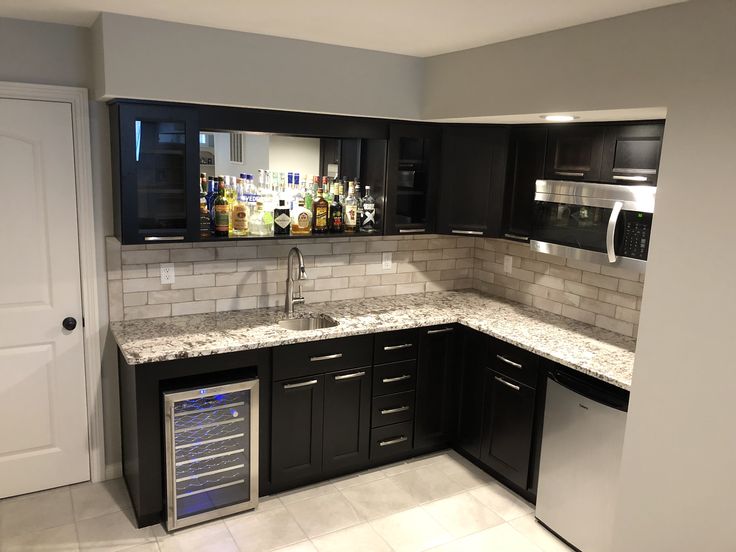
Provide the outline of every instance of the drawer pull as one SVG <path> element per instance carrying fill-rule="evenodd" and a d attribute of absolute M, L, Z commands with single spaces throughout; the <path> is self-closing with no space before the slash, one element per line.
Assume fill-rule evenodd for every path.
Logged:
<path fill-rule="evenodd" d="M 555 174 L 563 176 L 578 177 L 583 177 L 585 173 L 581 172 L 561 171 L 555 171 Z"/>
<path fill-rule="evenodd" d="M 174 235 L 172 236 L 145 236 L 143 241 L 183 241 L 186 237 L 182 235 Z"/>
<path fill-rule="evenodd" d="M 382 379 L 382 383 L 391 383 L 406 380 L 411 379 L 412 376 L 409 374 L 405 374 L 400 376 L 388 378 L 384 378 Z"/>
<path fill-rule="evenodd" d="M 408 440 L 407 436 L 403 435 L 392 439 L 381 441 L 377 444 L 381 447 L 388 446 L 398 444 L 404 442 Z"/>
<path fill-rule="evenodd" d="M 399 233 L 422 233 L 426 232 L 426 229 L 422 228 L 418 228 L 420 229 L 399 229 Z"/>
<path fill-rule="evenodd" d="M 443 333 L 454 331 L 454 328 L 450 327 L 449 328 L 445 328 L 430 330 L 427 331 L 427 335 L 431 335 Z"/>
<path fill-rule="evenodd" d="M 504 237 L 511 239 L 518 240 L 522 240 L 528 242 L 530 237 L 521 235 L 509 233 L 504 233 Z"/>
<path fill-rule="evenodd" d="M 513 367 L 518 369 L 522 369 L 523 368 L 522 364 L 517 363 L 510 360 L 502 356 L 497 354 L 496 358 L 505 363 Z"/>
<path fill-rule="evenodd" d="M 291 389 L 305 387 L 314 385 L 318 383 L 318 379 L 312 379 L 314 380 L 310 380 L 303 382 L 288 384 L 284 384 L 283 387 L 285 389 Z"/>
<path fill-rule="evenodd" d="M 385 351 L 390 351 L 402 349 L 409 348 L 413 346 L 414 345 L 410 343 L 406 343 L 404 344 L 389 346 L 384 346 L 383 349 Z"/>
<path fill-rule="evenodd" d="M 406 405 L 404 406 L 387 409 L 383 409 L 379 412 L 383 415 L 386 415 L 398 413 L 403 412 L 410 410 L 410 406 Z"/>
<path fill-rule="evenodd" d="M 311 362 L 315 362 L 327 360 L 337 359 L 342 357 L 344 355 L 341 353 L 336 353 L 334 354 L 319 356 L 311 357 L 310 360 Z"/>
<path fill-rule="evenodd" d="M 452 229 L 451 232 L 453 234 L 469 235 L 476 236 L 483 236 L 483 232 L 481 231 L 465 230 L 458 230 Z"/>
<path fill-rule="evenodd" d="M 515 390 L 515 391 L 519 391 L 520 390 L 520 386 L 511 383 L 497 376 L 494 376 L 494 379 L 503 384 Z"/>
<path fill-rule="evenodd" d="M 337 381 L 340 380 L 344 380 L 356 378 L 361 377 L 365 375 L 365 371 L 359 371 L 361 372 L 350 373 L 352 374 L 337 375 L 333 378 Z"/>
<path fill-rule="evenodd" d="M 613 179 L 616 180 L 633 181 L 644 182 L 648 180 L 649 179 L 645 176 L 637 175 L 630 176 L 622 175 L 613 175 Z"/>

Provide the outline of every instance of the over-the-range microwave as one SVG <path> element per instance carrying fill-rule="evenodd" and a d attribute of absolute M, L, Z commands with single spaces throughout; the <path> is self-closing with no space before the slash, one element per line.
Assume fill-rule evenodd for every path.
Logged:
<path fill-rule="evenodd" d="M 530 242 L 531 250 L 639 272 L 645 272 L 654 209 L 656 188 L 648 185 L 615 185 L 596 183 L 544 180 L 536 180 L 536 187 L 533 222 Z"/>

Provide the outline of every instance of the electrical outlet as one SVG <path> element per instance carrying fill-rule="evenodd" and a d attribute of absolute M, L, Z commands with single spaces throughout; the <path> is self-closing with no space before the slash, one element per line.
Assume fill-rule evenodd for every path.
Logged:
<path fill-rule="evenodd" d="M 175 283 L 175 267 L 173 263 L 160 263 L 160 278 L 161 284 L 170 284 Z"/>
<path fill-rule="evenodd" d="M 382 255 L 382 267 L 384 270 L 388 270 L 392 268 L 392 253 L 390 252 L 384 252 Z"/>
<path fill-rule="evenodd" d="M 509 255 L 505 255 L 504 258 L 504 273 L 509 274 L 513 273 L 512 272 L 513 261 L 513 257 Z"/>

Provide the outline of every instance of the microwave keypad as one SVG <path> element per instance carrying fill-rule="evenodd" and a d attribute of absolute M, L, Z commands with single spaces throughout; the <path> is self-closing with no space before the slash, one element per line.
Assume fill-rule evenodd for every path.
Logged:
<path fill-rule="evenodd" d="M 623 242 L 623 248 L 622 255 L 626 257 L 645 260 L 647 259 L 648 245 L 650 230 L 650 221 L 629 220 L 625 222 Z"/>

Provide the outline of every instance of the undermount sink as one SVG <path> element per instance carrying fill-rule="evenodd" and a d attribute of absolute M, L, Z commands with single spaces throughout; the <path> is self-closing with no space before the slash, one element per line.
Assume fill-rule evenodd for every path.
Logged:
<path fill-rule="evenodd" d="M 336 326 L 340 323 L 330 317 L 325 315 L 307 315 L 299 317 L 287 319 L 279 321 L 279 325 L 284 328 L 291 330 L 300 331 L 329 328 Z"/>

